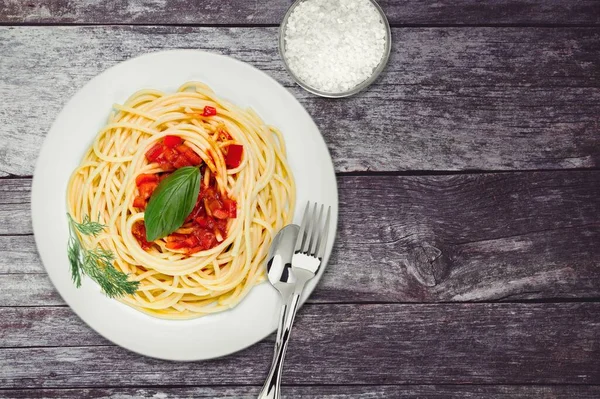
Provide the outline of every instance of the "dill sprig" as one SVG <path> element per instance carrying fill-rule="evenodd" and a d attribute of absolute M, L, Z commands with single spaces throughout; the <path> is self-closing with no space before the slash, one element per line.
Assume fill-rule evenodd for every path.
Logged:
<path fill-rule="evenodd" d="M 79 234 L 89 236 L 96 236 L 104 230 L 105 226 L 98 222 L 91 221 L 89 215 L 85 216 L 81 223 L 76 222 L 69 213 L 67 215 L 69 223 L 68 259 L 70 263 L 72 279 L 76 287 L 80 288 L 82 274 L 87 276 L 98 283 L 106 295 L 112 298 L 135 293 L 140 282 L 128 280 L 128 275 L 123 272 L 116 269 L 113 264 L 114 258 L 114 254 L 110 251 L 100 247 L 89 250 L 85 248 L 80 238 Z"/>

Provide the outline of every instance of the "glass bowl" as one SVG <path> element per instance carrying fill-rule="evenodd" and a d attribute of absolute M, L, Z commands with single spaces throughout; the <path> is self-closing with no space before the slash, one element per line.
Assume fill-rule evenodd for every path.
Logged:
<path fill-rule="evenodd" d="M 360 83 L 351 89 L 343 92 L 327 92 L 319 90 L 303 82 L 290 68 L 286 59 L 285 40 L 285 33 L 289 17 L 299 3 L 310 0 L 295 0 L 286 13 L 279 29 L 279 52 L 285 67 L 288 72 L 297 84 L 306 90 L 319 96 L 330 98 L 339 98 L 351 96 L 363 90 L 371 85 L 378 77 L 385 67 L 389 59 L 391 48 L 391 31 L 389 23 L 385 14 L 379 5 L 375 0 L 369 0 L 377 10 L 385 27 L 386 32 L 385 39 L 385 49 L 379 64 L 373 71 L 370 77 Z"/>

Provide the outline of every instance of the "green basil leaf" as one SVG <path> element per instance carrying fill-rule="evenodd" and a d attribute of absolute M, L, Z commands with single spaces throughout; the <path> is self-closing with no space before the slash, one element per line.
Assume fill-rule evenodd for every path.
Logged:
<path fill-rule="evenodd" d="M 146 239 L 151 242 L 170 234 L 182 226 L 186 218 L 192 211 L 197 201 L 200 187 L 200 170 L 196 167 L 184 167 L 177 170 L 168 177 L 162 181 L 154 191 L 146 208 L 144 218 L 146 230 Z"/>

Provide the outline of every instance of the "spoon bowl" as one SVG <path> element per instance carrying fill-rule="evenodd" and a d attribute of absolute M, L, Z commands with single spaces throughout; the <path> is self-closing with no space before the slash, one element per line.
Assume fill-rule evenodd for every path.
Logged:
<path fill-rule="evenodd" d="M 267 264 L 267 272 L 270 283 L 280 292 L 282 288 L 285 289 L 287 285 L 291 285 L 295 284 L 295 279 L 291 272 L 291 262 L 294 252 L 295 243 L 299 232 L 299 226 L 291 224 L 284 227 L 278 232 L 270 246 Z"/>
<path fill-rule="evenodd" d="M 292 258 L 294 254 L 295 245 L 300 229 L 298 225 L 290 224 L 281 229 L 274 238 L 269 249 L 267 265 L 267 273 L 269 281 L 273 287 L 279 291 L 282 299 L 282 307 L 280 316 L 275 348 L 277 349 L 281 341 L 282 326 L 286 318 L 289 301 L 295 289 L 296 284 L 296 280 L 294 275 L 291 271 Z"/>

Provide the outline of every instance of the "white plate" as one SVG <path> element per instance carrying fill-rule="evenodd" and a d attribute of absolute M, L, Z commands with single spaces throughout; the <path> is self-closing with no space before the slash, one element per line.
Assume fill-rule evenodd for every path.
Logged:
<path fill-rule="evenodd" d="M 288 159 L 297 185 L 297 203 L 294 222 L 299 224 L 304 205 L 308 200 L 321 202 L 332 206 L 332 221 L 325 261 L 319 275 L 307 287 L 303 300 L 309 296 L 323 272 L 332 247 L 337 225 L 338 202 L 336 181 L 332 162 L 323 138 L 309 115 L 294 97 L 271 77 L 249 65 L 225 56 L 192 50 L 177 50 L 148 54 L 116 65 L 91 80 L 68 102 L 56 119 L 46 138 L 37 162 L 32 189 L 32 220 L 37 247 L 48 274 L 59 293 L 81 319 L 106 338 L 119 345 L 144 355 L 163 359 L 191 361 L 223 356 L 247 347 L 259 341 L 275 330 L 280 306 L 279 294 L 267 283 L 254 287 L 245 299 L 232 310 L 191 320 L 176 321 L 154 318 L 103 295 L 98 285 L 88 278 L 84 278 L 80 289 L 75 288 L 71 280 L 67 252 L 66 186 L 70 175 L 99 130 L 105 123 L 113 103 L 121 103 L 140 88 L 151 88 L 173 93 L 183 82 L 194 80 L 205 82 L 220 96 L 242 106 L 252 107 L 266 123 L 276 126 L 283 132 L 288 152 Z"/>

